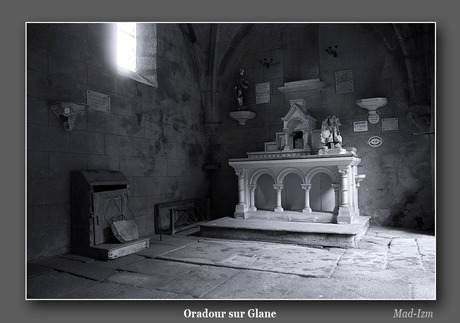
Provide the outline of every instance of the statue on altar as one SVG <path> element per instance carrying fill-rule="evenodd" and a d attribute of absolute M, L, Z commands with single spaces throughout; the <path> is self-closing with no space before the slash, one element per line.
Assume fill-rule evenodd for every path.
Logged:
<path fill-rule="evenodd" d="M 244 98 L 244 94 L 247 90 L 249 85 L 249 81 L 245 78 L 245 73 L 244 69 L 240 69 L 240 76 L 237 80 L 235 88 L 235 94 L 237 101 L 238 105 L 238 109 L 240 109 L 244 106 L 245 106 Z"/>
<path fill-rule="evenodd" d="M 331 154 L 342 153 L 346 151 L 342 147 L 342 137 L 340 134 L 339 126 L 341 125 L 339 118 L 334 115 L 328 117 L 322 122 L 321 131 L 321 142 L 323 145 L 323 149 L 319 150 L 319 154 Z"/>
<path fill-rule="evenodd" d="M 339 131 L 340 121 L 334 114 L 333 116 L 329 116 L 322 122 L 321 131 L 321 142 L 324 146 L 324 148 L 341 148 L 342 144 L 342 138 Z"/>

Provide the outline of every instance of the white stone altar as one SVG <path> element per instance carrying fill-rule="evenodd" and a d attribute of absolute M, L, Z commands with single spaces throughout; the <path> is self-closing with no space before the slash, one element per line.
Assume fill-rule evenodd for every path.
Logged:
<path fill-rule="evenodd" d="M 229 165 L 234 168 L 238 179 L 238 203 L 235 208 L 234 217 L 242 219 L 252 219 L 282 220 L 296 222 L 321 222 L 343 224 L 353 224 L 360 214 L 358 203 L 358 186 L 365 176 L 358 174 L 358 166 L 361 160 L 357 156 L 355 147 L 347 149 L 342 148 L 340 143 L 340 148 L 321 146 L 320 141 L 315 135 L 316 120 L 308 114 L 304 100 L 290 100 L 291 108 L 283 119 L 283 133 L 279 133 L 276 150 L 266 144 L 266 151 L 260 152 L 247 152 L 248 158 L 235 158 L 229 160 Z M 334 199 L 324 200 L 324 210 L 312 210 L 310 203 L 311 190 L 315 188 L 313 179 L 317 173 L 327 177 L 334 193 Z M 272 187 L 276 192 L 276 196 L 266 193 L 264 197 L 271 198 L 275 200 L 265 203 L 264 210 L 259 210 L 257 205 L 255 192 L 263 185 L 258 182 L 262 175 L 271 179 Z M 289 186 L 290 195 L 299 197 L 299 190 L 303 196 L 303 203 L 302 208 L 286 209 L 283 203 L 282 192 Z M 287 177 L 290 173 L 295 175 L 299 178 L 292 180 L 292 175 L 288 184 Z M 275 206 L 271 210 L 265 207 L 271 203 Z M 263 184 L 267 186 L 267 179 Z"/>
<path fill-rule="evenodd" d="M 272 158 L 256 159 L 250 158 L 230 159 L 229 163 L 235 170 L 238 180 L 238 203 L 235 208 L 234 218 L 247 218 L 259 216 L 268 212 L 259 212 L 255 203 L 255 191 L 257 187 L 257 182 L 260 176 L 265 174 L 273 178 L 273 188 L 276 192 L 276 205 L 272 212 L 272 219 L 284 219 L 276 213 L 285 213 L 282 203 L 281 194 L 285 186 L 284 180 L 287 175 L 292 173 L 300 177 L 301 183 L 298 189 L 304 191 L 304 207 L 300 212 L 291 210 L 286 220 L 295 221 L 316 222 L 321 214 L 313 212 L 310 206 L 310 191 L 312 187 L 312 178 L 319 173 L 323 173 L 330 177 L 335 195 L 335 201 L 330 222 L 337 223 L 352 223 L 355 217 L 359 216 L 358 199 L 358 186 L 363 177 L 358 175 L 357 166 L 361 160 L 350 153 L 340 155 L 306 156 L 295 158 Z"/>

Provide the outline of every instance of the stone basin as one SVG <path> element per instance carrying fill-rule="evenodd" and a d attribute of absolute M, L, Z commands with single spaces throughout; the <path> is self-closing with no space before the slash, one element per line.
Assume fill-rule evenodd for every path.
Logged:
<path fill-rule="evenodd" d="M 375 114 L 377 109 L 387 104 L 388 102 L 387 98 L 379 97 L 375 97 L 377 98 L 366 98 L 355 101 L 357 105 L 368 110 L 370 115 L 371 114 Z"/>
<path fill-rule="evenodd" d="M 245 110 L 241 110 L 237 111 L 230 112 L 231 117 L 239 122 L 239 125 L 245 125 L 246 121 L 254 118 L 255 117 L 255 113 L 250 111 Z"/>

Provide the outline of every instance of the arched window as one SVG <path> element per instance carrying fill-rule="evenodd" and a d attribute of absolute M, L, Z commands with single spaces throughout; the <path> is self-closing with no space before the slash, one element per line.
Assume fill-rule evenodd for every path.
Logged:
<path fill-rule="evenodd" d="M 139 82 L 152 86 L 158 87 L 157 76 L 157 67 L 156 63 L 157 49 L 157 29 L 155 23 L 145 23 L 121 22 L 117 24 L 117 61 L 119 73 L 123 75 L 131 78 Z"/>

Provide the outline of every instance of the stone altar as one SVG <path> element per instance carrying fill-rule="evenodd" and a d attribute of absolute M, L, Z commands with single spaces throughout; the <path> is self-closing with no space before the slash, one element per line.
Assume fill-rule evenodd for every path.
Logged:
<path fill-rule="evenodd" d="M 282 144 L 277 147 L 279 149 L 260 152 L 247 152 L 248 158 L 235 158 L 229 160 L 229 165 L 234 168 L 238 179 L 238 202 L 235 208 L 234 217 L 242 219 L 252 218 L 257 219 L 280 220 L 295 222 L 322 222 L 342 224 L 352 224 L 360 214 L 358 203 L 358 188 L 365 175 L 359 174 L 357 167 L 361 161 L 357 156 L 355 147 L 345 149 L 340 145 L 339 149 L 324 149 L 319 140 L 315 135 L 316 119 L 309 115 L 304 100 L 290 100 L 291 106 L 286 116 L 282 118 L 283 123 Z M 310 203 L 310 193 L 314 176 L 321 173 L 326 175 L 330 180 L 334 193 L 333 205 L 329 205 L 330 212 L 317 212 L 312 210 Z M 299 210 L 285 210 L 282 203 L 282 193 L 286 186 L 285 179 L 290 173 L 300 177 L 299 184 L 295 189 L 303 191 L 304 199 L 303 208 Z M 273 182 L 272 186 L 276 193 L 273 210 L 258 210 L 256 203 L 255 192 L 258 188 L 258 180 L 263 175 L 267 175 Z"/>

